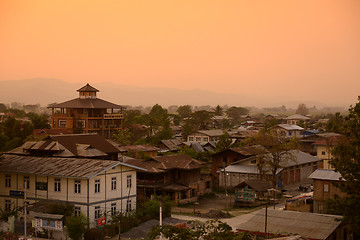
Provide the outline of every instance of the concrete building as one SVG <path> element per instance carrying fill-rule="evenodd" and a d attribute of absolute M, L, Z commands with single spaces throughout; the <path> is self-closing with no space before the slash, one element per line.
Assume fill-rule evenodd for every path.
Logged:
<path fill-rule="evenodd" d="M 68 202 L 74 205 L 76 215 L 82 213 L 90 219 L 90 227 L 96 227 L 96 219 L 100 218 L 104 213 L 110 214 L 116 211 L 126 212 L 136 208 L 136 171 L 144 169 L 118 161 L 106 160 L 51 157 L 23 156 L 8 154 L 2 154 L 0 164 L 0 208 L 5 209 L 24 206 L 24 192 L 26 192 L 26 202 L 30 204 L 43 200 L 58 202 Z"/>

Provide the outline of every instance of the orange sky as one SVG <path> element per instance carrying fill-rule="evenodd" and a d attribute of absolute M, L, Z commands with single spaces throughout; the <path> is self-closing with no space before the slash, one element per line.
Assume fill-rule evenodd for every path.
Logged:
<path fill-rule="evenodd" d="M 127 85 L 147 87 L 163 87 L 185 89 L 201 89 L 224 93 L 244 93 L 256 96 L 265 96 L 272 100 L 313 100 L 333 104 L 353 104 L 360 93 L 360 1 L 356 0 L 247 0 L 161 0 L 112 0 L 0 0 L 0 80 L 15 80 L 39 77 L 60 79 L 70 82 L 93 83 L 96 87 L 96 82 L 104 81 Z"/>

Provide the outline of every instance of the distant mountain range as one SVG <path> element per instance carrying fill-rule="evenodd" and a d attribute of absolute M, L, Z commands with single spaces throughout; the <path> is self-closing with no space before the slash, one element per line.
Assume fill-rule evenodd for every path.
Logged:
<path fill-rule="evenodd" d="M 118 85 L 110 82 L 94 83 L 88 83 L 100 91 L 97 96 L 102 99 L 122 105 L 139 106 L 151 106 L 155 104 L 159 104 L 165 107 L 172 105 L 177 105 L 179 106 L 188 104 L 194 106 L 211 105 L 209 106 L 223 105 L 248 107 L 251 106 L 262 107 L 279 106 L 284 105 L 291 108 L 296 108 L 302 101 L 276 102 L 256 96 L 237 94 L 230 94 L 216 93 L 197 89 L 193 90 L 184 90 L 165 88 L 143 88 L 139 87 Z M 51 103 L 58 103 L 79 97 L 77 90 L 87 83 L 71 83 L 57 79 L 34 78 L 30 79 L 6 81 L 0 81 L 0 103 L 6 103 L 17 102 L 27 104 L 38 104 L 45 106 Z M 303 101 L 308 107 L 312 106 L 323 107 L 327 104 L 317 102 Z"/>

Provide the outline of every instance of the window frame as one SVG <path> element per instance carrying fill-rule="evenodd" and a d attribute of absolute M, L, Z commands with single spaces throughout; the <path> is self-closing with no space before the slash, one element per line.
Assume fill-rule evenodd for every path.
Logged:
<path fill-rule="evenodd" d="M 5 188 L 11 188 L 11 175 L 5 175 Z"/>
<path fill-rule="evenodd" d="M 132 186 L 132 175 L 127 175 L 127 180 L 126 185 L 127 183 L 127 188 L 131 188 Z"/>
<path fill-rule="evenodd" d="M 74 193 L 77 194 L 81 194 L 81 180 L 75 180 L 74 185 Z"/>
<path fill-rule="evenodd" d="M 54 191 L 57 192 L 61 192 L 61 179 L 60 178 L 56 178 L 55 180 L 54 178 Z"/>
<path fill-rule="evenodd" d="M 95 179 L 95 193 L 100 193 L 100 179 Z"/>
<path fill-rule="evenodd" d="M 112 177 L 111 180 L 111 190 L 113 191 L 117 189 L 117 177 Z"/>

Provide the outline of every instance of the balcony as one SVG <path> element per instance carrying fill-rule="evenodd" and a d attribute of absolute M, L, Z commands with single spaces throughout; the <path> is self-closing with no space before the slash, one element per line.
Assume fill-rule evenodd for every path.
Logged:
<path fill-rule="evenodd" d="M 164 184 L 164 180 L 141 180 L 137 179 L 137 185 L 158 186 Z"/>

